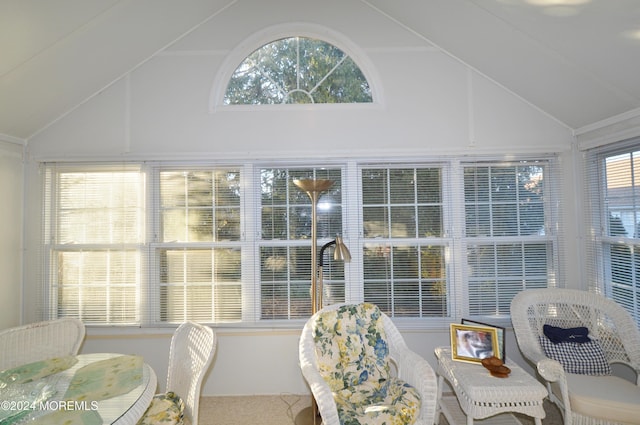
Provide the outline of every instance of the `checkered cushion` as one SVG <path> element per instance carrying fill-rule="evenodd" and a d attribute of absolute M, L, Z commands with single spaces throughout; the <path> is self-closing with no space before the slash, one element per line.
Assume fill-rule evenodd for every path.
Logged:
<path fill-rule="evenodd" d="M 592 339 L 588 342 L 581 343 L 569 342 L 554 343 L 545 336 L 540 336 L 539 339 L 546 356 L 561 363 L 567 373 L 590 375 L 610 375 L 612 372 L 605 354 L 597 340 Z"/>

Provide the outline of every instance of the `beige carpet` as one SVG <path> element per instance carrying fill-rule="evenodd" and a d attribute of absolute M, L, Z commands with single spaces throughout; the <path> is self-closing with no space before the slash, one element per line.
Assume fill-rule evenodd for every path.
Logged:
<path fill-rule="evenodd" d="M 265 425 L 303 425 L 295 423 L 295 419 L 302 410 L 310 406 L 310 397 L 302 395 L 276 395 L 272 396 L 234 396 L 202 397 L 200 403 L 200 410 L 199 425 L 250 425 L 254 424 Z"/>
<path fill-rule="evenodd" d="M 200 404 L 200 410 L 199 425 L 304 425 L 313 423 L 306 420 L 304 413 L 308 411 L 311 401 L 309 396 L 285 394 L 287 395 L 261 396 L 234 396 L 202 397 Z M 561 417 L 557 408 L 545 400 L 545 408 L 548 416 L 542 421 L 543 425 L 562 425 Z M 518 416 L 523 425 L 529 425 L 535 422 L 523 416 Z M 440 424 L 447 425 L 447 421 L 443 419 Z M 475 421 L 480 425 L 483 421 Z"/>

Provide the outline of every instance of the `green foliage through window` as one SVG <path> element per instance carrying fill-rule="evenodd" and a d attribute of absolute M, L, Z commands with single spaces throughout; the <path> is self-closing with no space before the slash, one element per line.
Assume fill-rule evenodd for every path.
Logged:
<path fill-rule="evenodd" d="M 360 69 L 352 59 L 337 47 L 321 40 L 301 37 L 291 37 L 278 40 L 265 45 L 250 54 L 237 68 L 230 79 L 224 99 L 224 104 L 233 105 L 336 103 L 372 103 L 371 89 L 368 82 Z"/>

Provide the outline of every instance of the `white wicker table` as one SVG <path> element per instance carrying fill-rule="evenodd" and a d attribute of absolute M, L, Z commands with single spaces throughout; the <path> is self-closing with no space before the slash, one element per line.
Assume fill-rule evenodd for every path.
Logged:
<path fill-rule="evenodd" d="M 544 386 L 520 367 L 513 363 L 506 364 L 512 371 L 508 378 L 497 378 L 490 375 L 489 371 L 479 364 L 468 363 L 452 360 L 450 347 L 439 347 L 434 350 L 438 361 L 438 400 L 436 416 L 436 425 L 441 412 L 446 417 L 450 424 L 460 423 L 460 415 L 455 412 L 458 404 L 465 416 L 467 425 L 472 425 L 475 419 L 483 419 L 505 413 L 520 413 L 534 418 L 536 425 L 541 425 L 541 421 L 545 416 L 543 401 L 548 393 Z M 457 398 L 457 403 L 451 403 L 442 396 L 442 390 L 445 379 L 449 382 L 454 391 Z M 501 418 L 511 421 L 516 420 L 512 414 Z M 505 423 L 503 420 L 495 423 Z"/>

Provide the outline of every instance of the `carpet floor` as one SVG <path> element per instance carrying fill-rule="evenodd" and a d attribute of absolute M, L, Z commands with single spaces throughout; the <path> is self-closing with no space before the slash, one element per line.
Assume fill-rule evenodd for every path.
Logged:
<path fill-rule="evenodd" d="M 285 394 L 268 396 L 227 396 L 201 397 L 200 408 L 199 425 L 310 425 L 314 422 L 305 414 L 309 412 L 311 400 L 309 396 Z M 542 420 L 543 425 L 562 425 L 561 415 L 557 408 L 549 402 L 545 401 L 546 418 Z M 535 422 L 530 418 L 518 415 L 522 425 L 531 425 Z M 447 425 L 447 421 L 443 417 L 439 424 Z M 481 425 L 483 421 L 474 422 Z"/>

